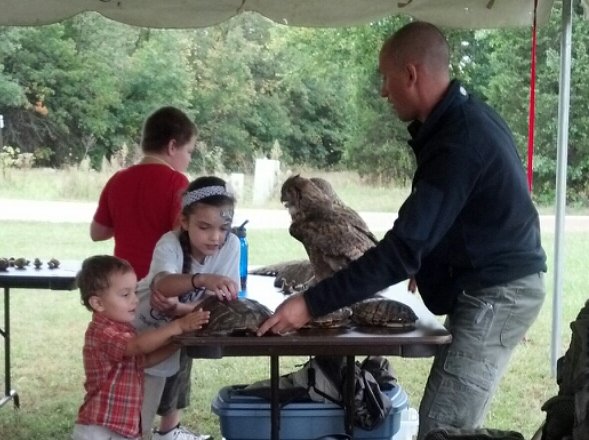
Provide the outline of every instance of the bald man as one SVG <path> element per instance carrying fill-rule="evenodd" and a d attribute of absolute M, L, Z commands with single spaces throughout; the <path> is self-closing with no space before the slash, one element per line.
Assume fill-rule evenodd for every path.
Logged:
<path fill-rule="evenodd" d="M 509 128 L 496 112 L 468 92 L 460 83 L 449 76 L 449 48 L 443 34 L 433 24 L 414 22 L 402 28 L 385 42 L 379 55 L 379 69 L 382 76 L 382 97 L 386 98 L 399 119 L 408 123 L 409 143 L 416 157 L 417 166 L 412 183 L 412 192 L 400 209 L 396 222 L 379 243 L 350 265 L 301 294 L 290 296 L 258 330 L 259 335 L 269 332 L 281 334 L 299 328 L 311 319 L 364 299 L 393 284 L 414 276 L 425 305 L 435 314 L 446 315 L 446 326 L 452 335 L 452 343 L 439 349 L 434 359 L 419 410 L 419 440 L 423 439 L 430 430 L 449 427 L 476 428 L 481 426 L 511 353 L 538 315 L 545 296 L 543 275 L 546 270 L 546 257 L 541 245 L 538 214 L 528 192 L 524 170 Z"/>

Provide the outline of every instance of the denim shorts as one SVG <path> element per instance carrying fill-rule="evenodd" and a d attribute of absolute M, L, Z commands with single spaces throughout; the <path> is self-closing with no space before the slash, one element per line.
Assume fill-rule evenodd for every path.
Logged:
<path fill-rule="evenodd" d="M 497 286 L 460 292 L 454 310 L 447 317 L 445 325 L 452 335 L 452 343 L 439 348 L 435 356 L 420 406 L 420 414 L 418 439 L 422 440 L 430 430 L 442 428 L 479 428 L 483 422 L 494 394 L 512 353 L 538 315 L 545 297 L 544 273 L 537 273 Z"/>

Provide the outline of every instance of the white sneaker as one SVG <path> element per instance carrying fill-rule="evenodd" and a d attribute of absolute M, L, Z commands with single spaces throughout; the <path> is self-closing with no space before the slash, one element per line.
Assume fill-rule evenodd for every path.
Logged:
<path fill-rule="evenodd" d="M 155 430 L 152 436 L 152 440 L 213 440 L 213 437 L 209 435 L 196 434 L 190 431 L 181 425 L 165 434 L 162 434 Z"/>

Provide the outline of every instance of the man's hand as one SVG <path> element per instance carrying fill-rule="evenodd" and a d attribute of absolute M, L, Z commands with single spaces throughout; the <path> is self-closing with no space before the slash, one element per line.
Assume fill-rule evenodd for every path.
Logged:
<path fill-rule="evenodd" d="M 414 294 L 415 294 L 417 289 L 417 285 L 416 281 L 414 277 L 412 277 L 409 279 L 408 286 L 408 291 Z"/>
<path fill-rule="evenodd" d="M 291 296 L 286 300 L 276 309 L 275 313 L 262 324 L 257 331 L 257 335 L 261 336 L 268 332 L 281 335 L 298 329 L 304 325 L 312 318 L 302 293 L 298 293 Z"/>

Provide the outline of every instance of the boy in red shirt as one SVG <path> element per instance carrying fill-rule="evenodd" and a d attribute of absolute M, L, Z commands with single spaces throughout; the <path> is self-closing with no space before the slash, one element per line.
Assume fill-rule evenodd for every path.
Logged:
<path fill-rule="evenodd" d="M 83 304 L 94 314 L 86 332 L 83 353 L 84 365 L 86 376 L 84 401 L 80 408 L 72 436 L 72 440 L 117 440 L 140 439 L 142 434 L 140 419 L 143 391 L 144 368 L 157 364 L 175 352 L 179 348 L 171 343 L 171 338 L 182 333 L 199 329 L 208 322 L 209 313 L 202 310 L 192 312 L 161 327 L 137 335 L 132 324 L 138 302 L 135 292 L 137 280 L 134 270 L 127 261 L 111 256 L 102 255 L 86 258 L 77 277 Z"/>
<path fill-rule="evenodd" d="M 178 226 L 181 193 L 188 187 L 188 180 L 185 175 L 195 147 L 197 127 L 182 110 L 169 106 L 160 108 L 146 118 L 143 128 L 141 146 L 143 156 L 138 163 L 115 173 L 106 184 L 102 191 L 94 217 L 90 227 L 90 236 L 93 241 L 100 241 L 114 238 L 114 255 L 130 262 L 139 280 L 147 275 L 153 251 L 156 243 L 162 235 Z"/>

